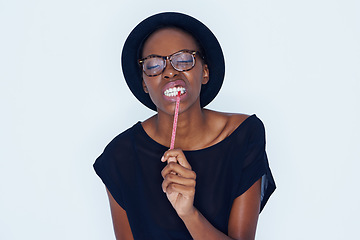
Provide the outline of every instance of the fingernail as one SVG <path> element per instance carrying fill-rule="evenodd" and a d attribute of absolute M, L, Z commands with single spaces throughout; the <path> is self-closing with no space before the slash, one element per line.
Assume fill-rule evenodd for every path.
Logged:
<path fill-rule="evenodd" d="M 164 156 L 162 156 L 161 160 L 163 163 L 164 159 Z"/>

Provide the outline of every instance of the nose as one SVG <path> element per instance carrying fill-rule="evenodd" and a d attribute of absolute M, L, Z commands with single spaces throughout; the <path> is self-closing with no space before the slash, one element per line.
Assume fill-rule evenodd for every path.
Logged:
<path fill-rule="evenodd" d="M 173 68 L 173 66 L 171 64 L 169 59 L 167 59 L 166 62 L 166 66 L 163 73 L 163 78 L 167 79 L 176 77 L 179 73 L 180 72 Z"/>

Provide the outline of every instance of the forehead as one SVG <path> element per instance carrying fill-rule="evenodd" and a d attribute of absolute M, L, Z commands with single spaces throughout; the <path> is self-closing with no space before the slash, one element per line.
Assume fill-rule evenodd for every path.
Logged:
<path fill-rule="evenodd" d="M 180 50 L 186 49 L 191 50 L 199 50 L 198 45 L 196 41 L 193 36 L 186 32 L 180 29 L 176 28 L 165 28 L 158 30 L 151 34 L 148 38 L 144 44 L 142 56 L 144 57 L 151 54 L 155 54 L 165 56 L 169 55 Z"/>

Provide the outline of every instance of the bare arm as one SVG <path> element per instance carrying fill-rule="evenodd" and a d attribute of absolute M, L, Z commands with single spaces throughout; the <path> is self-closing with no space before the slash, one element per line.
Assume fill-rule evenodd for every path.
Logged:
<path fill-rule="evenodd" d="M 229 219 L 228 232 L 229 236 L 235 239 L 255 239 L 255 236 L 258 218 L 260 210 L 261 190 L 261 177 L 257 182 L 244 193 L 238 197 L 234 200 Z"/>
<path fill-rule="evenodd" d="M 115 235 L 117 240 L 132 240 L 134 239 L 132 234 L 127 216 L 126 211 L 115 201 L 110 192 L 106 188 L 109 199 L 114 229 Z"/>

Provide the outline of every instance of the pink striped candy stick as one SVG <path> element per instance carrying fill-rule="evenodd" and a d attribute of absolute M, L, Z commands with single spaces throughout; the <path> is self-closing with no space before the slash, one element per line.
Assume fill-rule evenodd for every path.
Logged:
<path fill-rule="evenodd" d="M 175 139 L 177 124 L 179 109 L 180 100 L 180 96 L 181 92 L 179 90 L 178 93 L 176 100 L 176 105 L 175 109 L 173 125 L 172 134 L 171 140 L 170 149 L 174 149 Z"/>

